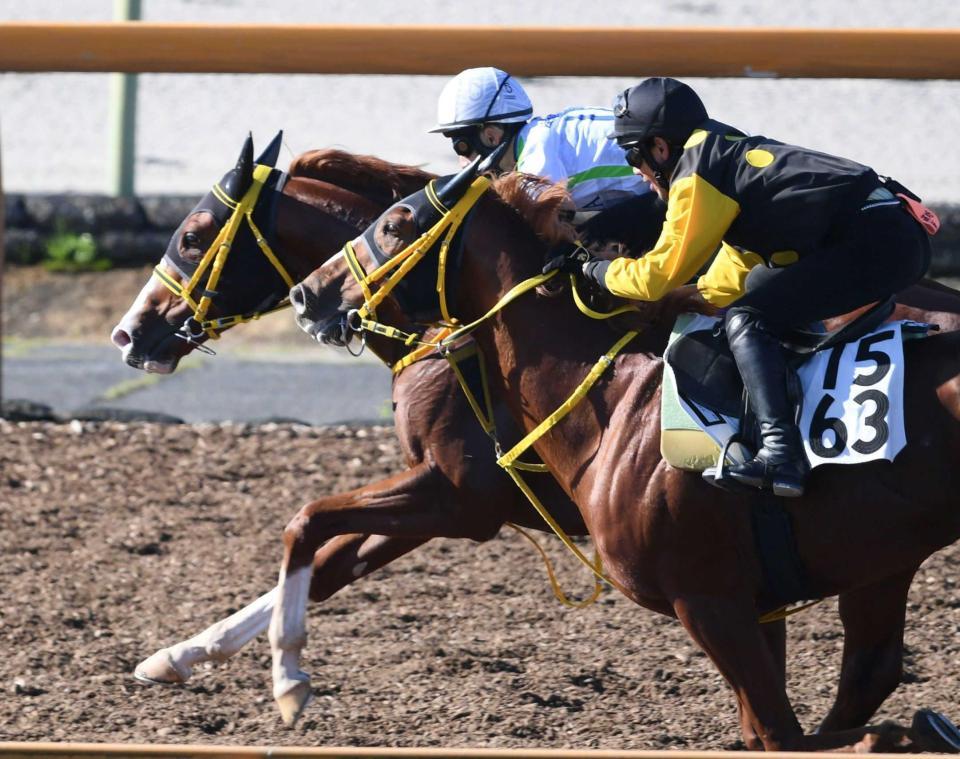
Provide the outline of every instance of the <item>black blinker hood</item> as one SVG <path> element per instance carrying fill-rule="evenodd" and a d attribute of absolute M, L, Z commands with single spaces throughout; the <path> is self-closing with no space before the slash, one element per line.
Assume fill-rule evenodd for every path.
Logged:
<path fill-rule="evenodd" d="M 240 305 L 235 308 L 245 313 L 259 311 L 274 306 L 285 296 L 288 288 L 280 275 L 263 255 L 248 225 L 243 222 L 238 228 L 218 289 L 223 290 L 225 295 L 243 295 L 241 284 L 254 283 L 259 291 L 267 283 L 276 284 L 267 293 L 255 295 L 257 303 Z M 268 241 L 275 238 L 276 218 L 278 199 L 287 180 L 287 174 L 274 168 L 267 178 L 253 212 L 254 222 Z M 235 203 L 239 203 L 252 185 L 254 164 L 252 137 L 248 136 L 245 141 L 236 166 L 225 174 L 218 184 L 221 191 Z M 162 260 L 186 280 L 192 278 L 199 265 L 199 261 L 188 261 L 180 255 L 179 244 L 186 218 L 170 239 Z M 211 215 L 218 231 L 226 225 L 234 210 L 211 190 L 197 204 L 187 217 L 204 212 Z M 256 165 L 274 166 L 279 156 L 283 132 L 279 131 L 257 160 Z M 228 278 L 232 281 L 229 294 L 224 286 Z M 217 302 L 218 310 L 223 311 L 225 304 Z M 211 297 L 219 293 L 209 293 Z"/>
<path fill-rule="evenodd" d="M 428 198 L 428 188 L 434 188 L 437 200 L 447 211 L 460 200 L 476 178 L 498 164 L 511 142 L 506 140 L 487 156 L 479 156 L 457 174 L 436 179 L 425 188 L 393 205 L 365 230 L 362 236 L 379 268 L 390 259 L 376 242 L 376 232 L 382 220 L 397 207 L 406 208 L 411 212 L 418 236 L 423 234 L 437 223 L 445 215 Z M 426 267 L 418 264 L 412 268 L 393 290 L 392 294 L 400 304 L 405 313 L 418 316 L 437 313 L 436 280 L 436 267 Z M 451 242 L 447 267 L 448 276 L 458 270 L 462 253 L 462 237 L 469 217 L 455 235 Z M 438 239 L 425 255 L 424 259 L 438 255 L 442 241 Z M 453 309 L 452 297 L 447 300 Z"/>

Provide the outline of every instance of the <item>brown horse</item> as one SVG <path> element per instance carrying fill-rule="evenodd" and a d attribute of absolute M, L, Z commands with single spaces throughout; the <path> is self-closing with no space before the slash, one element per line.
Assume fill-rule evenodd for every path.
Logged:
<path fill-rule="evenodd" d="M 905 397 L 908 445 L 895 461 L 814 470 L 806 496 L 783 505 L 790 515 L 809 590 L 817 596 L 839 595 L 846 640 L 837 701 L 817 734 L 804 735 L 786 695 L 783 660 L 758 621 L 758 598 L 764 586 L 749 513 L 759 498 L 715 492 L 696 475 L 666 466 L 659 453 L 659 403 L 664 343 L 662 330 L 646 330 L 613 361 L 610 371 L 560 425 L 541 438 L 534 447 L 580 510 L 611 578 L 636 604 L 678 618 L 720 670 L 736 694 L 745 738 L 753 748 L 819 750 L 853 747 L 891 750 L 910 744 L 910 731 L 861 728 L 899 681 L 906 593 L 917 567 L 927 556 L 960 537 L 960 513 L 951 495 L 960 485 L 960 352 L 960 334 L 946 334 L 907 344 Z M 527 432 L 564 402 L 612 341 L 609 329 L 580 315 L 568 300 L 527 294 L 478 327 L 473 334 L 491 365 L 491 392 L 510 409 L 515 422 Z M 516 284 L 539 272 L 546 248 L 512 207 L 488 192 L 475 207 L 462 237 L 458 267 L 447 268 L 447 285 L 462 324 L 480 318 Z M 272 625 L 275 695 L 305 694 L 308 677 L 296 667 L 304 632 L 298 608 L 305 601 L 303 558 L 346 523 L 308 505 L 288 528 L 286 553 Z M 343 256 L 334 257 L 291 293 L 302 327 L 320 335 L 364 304 L 364 294 Z M 363 237 L 354 243 L 358 262 L 369 273 L 420 235 L 409 199 L 382 216 L 372 233 L 381 257 L 375 259 Z M 400 310 L 404 326 L 411 316 L 391 297 L 379 308 L 381 320 Z M 685 305 L 682 296 L 660 306 L 662 324 Z M 405 292 L 406 299 L 422 302 L 428 294 L 414 281 Z M 395 495 L 385 491 L 377 504 L 396 504 Z M 435 270 L 417 281 L 432 285 L 438 278 Z"/>
<path fill-rule="evenodd" d="M 448 520 L 455 527 L 428 528 L 479 539 L 495 535 L 503 519 L 540 526 L 541 522 L 494 463 L 489 441 L 469 419 L 471 415 L 445 362 L 433 356 L 406 369 L 395 379 L 396 423 L 409 466 L 431 462 L 397 487 L 407 493 L 411 520 Z M 343 242 L 357 234 L 397 198 L 422 186 L 432 175 L 417 170 L 336 151 L 316 151 L 294 160 L 286 185 L 269 200 L 277 208 L 271 242 L 284 266 L 298 279 L 328 258 Z M 196 348 L 198 342 L 176 338 L 192 311 L 154 276 L 112 334 L 129 364 L 151 371 L 173 372 L 181 356 Z M 272 590 L 243 609 L 189 639 L 157 652 L 138 667 L 137 675 L 150 682 L 184 682 L 197 662 L 226 659 L 267 628 L 276 595 Z M 427 539 L 347 533 L 328 542 L 311 557 L 314 571 L 309 597 L 318 602 L 421 544 Z M 287 289 L 276 276 L 258 277 L 232 259 L 225 268 L 226 284 L 219 287 L 230 303 L 213 300 L 210 317 L 254 310 L 258 304 L 283 297 Z M 881 672 L 887 682 L 899 677 L 902 634 L 889 634 L 888 651 L 848 629 L 844 671 L 851 683 L 863 681 L 863 671 Z M 914 307 L 905 317 L 933 320 L 948 328 L 960 328 L 960 301 L 954 291 L 932 285 L 909 292 Z M 199 209 L 186 217 L 172 242 L 197 257 L 222 228 L 210 209 Z M 533 485 L 571 533 L 584 531 L 570 502 L 548 477 Z M 249 183 L 252 145 L 244 147 L 238 166 L 219 183 L 237 193 Z M 832 715 L 846 724 L 858 724 L 870 716 L 861 709 L 851 715 L 851 704 L 841 693 Z M 765 626 L 775 656 L 783 661 L 783 625 Z M 353 500 L 376 496 L 382 489 L 376 484 L 347 496 Z M 314 508 L 337 510 L 341 497 L 335 495 L 313 504 Z M 383 358 L 391 363 L 401 355 L 396 343 L 383 347 Z M 497 426 L 503 430 L 508 420 L 501 407 Z M 272 162 L 269 148 L 257 163 Z"/>
<path fill-rule="evenodd" d="M 543 523 L 495 464 L 488 437 L 472 423 L 472 413 L 445 361 L 434 354 L 408 367 L 394 378 L 395 423 L 408 470 L 382 483 L 374 483 L 357 492 L 320 499 L 330 511 L 345 510 L 345 504 L 362 504 L 388 489 L 403 499 L 388 509 L 371 509 L 313 554 L 309 597 L 319 602 L 436 536 L 486 540 L 495 536 L 506 521 L 543 530 Z M 294 160 L 283 187 L 263 191 L 258 202 L 275 208 L 271 229 L 262 229 L 279 260 L 292 278 L 300 280 L 376 219 L 394 201 L 423 186 L 434 175 L 374 158 L 327 150 L 307 153 Z M 159 279 L 164 273 L 186 287 L 187 277 L 161 262 L 161 271 L 153 275 L 111 335 L 129 365 L 159 374 L 173 372 L 184 355 L 206 343 L 206 334 L 184 334 L 194 310 Z M 173 683 L 186 681 L 197 662 L 226 659 L 268 627 L 276 593 L 271 590 L 243 609 L 189 639 L 159 651 L 137 666 L 137 677 L 147 682 Z M 263 260 L 253 238 L 238 238 L 224 268 L 207 318 L 250 313 L 280 301 L 290 288 Z M 180 261 L 197 262 L 216 239 L 226 223 L 216 215 L 221 209 L 206 196 L 184 220 L 171 241 Z M 571 534 L 586 532 L 575 507 L 549 476 L 542 476 L 534 486 Z M 218 183 L 238 201 L 250 186 L 254 167 L 252 141 L 247 141 L 236 166 Z M 276 140 L 255 163 L 272 165 L 279 144 Z M 407 532 L 390 532 L 396 515 L 402 515 Z M 499 408 L 499 424 L 508 424 L 506 409 Z"/>

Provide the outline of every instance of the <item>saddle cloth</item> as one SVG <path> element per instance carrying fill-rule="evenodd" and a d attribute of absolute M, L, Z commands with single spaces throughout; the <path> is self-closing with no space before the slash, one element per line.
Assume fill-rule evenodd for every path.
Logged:
<path fill-rule="evenodd" d="M 906 444 L 903 410 L 903 338 L 921 331 L 913 322 L 884 323 L 863 338 L 812 354 L 797 370 L 801 388 L 798 418 L 811 469 L 824 464 L 850 464 L 883 459 L 892 461 Z M 681 335 L 694 337 L 687 342 L 704 362 L 708 391 L 691 393 L 694 386 L 682 367 L 678 367 L 680 382 L 671 361 L 679 362 L 676 351 L 667 350 L 663 384 L 661 452 L 666 461 L 676 468 L 699 471 L 716 464 L 720 449 L 738 430 L 742 385 L 729 352 L 712 354 L 714 344 L 723 342 L 710 337 L 719 326 L 718 318 L 689 314 L 679 316 L 670 339 L 671 347 Z"/>

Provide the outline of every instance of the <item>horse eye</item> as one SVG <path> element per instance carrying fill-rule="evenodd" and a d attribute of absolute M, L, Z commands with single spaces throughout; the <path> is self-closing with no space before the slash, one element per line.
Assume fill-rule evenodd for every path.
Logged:
<path fill-rule="evenodd" d="M 399 233 L 399 226 L 395 222 L 391 221 L 386 221 L 383 226 L 383 232 L 387 234 L 395 235 Z"/>
<path fill-rule="evenodd" d="M 182 238 L 183 243 L 187 249 L 200 248 L 200 240 L 197 234 L 193 232 L 185 232 Z"/>

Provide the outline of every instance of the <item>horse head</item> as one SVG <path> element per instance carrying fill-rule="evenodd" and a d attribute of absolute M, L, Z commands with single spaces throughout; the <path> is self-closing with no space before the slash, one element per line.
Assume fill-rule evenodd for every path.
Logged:
<path fill-rule="evenodd" d="M 182 357 L 195 349 L 211 352 L 205 343 L 228 328 L 285 305 L 290 286 L 318 266 L 367 225 L 400 195 L 422 185 L 432 176 L 415 168 L 398 166 L 372 157 L 351 155 L 340 151 L 312 151 L 295 159 L 288 174 L 275 169 L 283 133 L 279 133 L 256 161 L 251 137 L 246 139 L 237 162 L 181 222 L 148 282 L 110 335 L 128 365 L 156 373 L 173 373 Z"/>
<path fill-rule="evenodd" d="M 501 289 L 517 277 L 526 278 L 541 268 L 548 245 L 573 239 L 573 228 L 562 222 L 560 212 L 568 207 L 570 199 L 563 188 L 524 174 L 508 174 L 496 180 L 487 194 L 487 180 L 464 175 L 477 167 L 469 167 L 457 177 L 432 183 L 421 191 L 392 205 L 371 227 L 292 290 L 290 295 L 301 329 L 322 342 L 343 345 L 376 313 L 379 319 L 405 331 L 415 324 L 450 323 L 464 318 L 458 311 L 465 289 L 473 296 L 482 291 Z M 470 256 L 471 238 L 482 234 L 493 247 L 505 249 L 497 240 L 505 235 L 521 243 L 527 255 L 499 265 L 486 256 Z M 484 216 L 482 224 L 474 222 L 474 211 Z M 478 287 L 480 277 L 487 281 L 488 287 Z M 490 246 L 482 243 L 478 248 L 488 251 Z"/>

